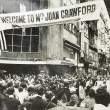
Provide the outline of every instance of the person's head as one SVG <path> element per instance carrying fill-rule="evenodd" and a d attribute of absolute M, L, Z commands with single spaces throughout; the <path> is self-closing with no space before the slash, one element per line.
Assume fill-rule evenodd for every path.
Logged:
<path fill-rule="evenodd" d="M 89 89 L 89 93 L 88 93 L 90 98 L 95 98 L 95 91 L 93 89 Z"/>
<path fill-rule="evenodd" d="M 14 87 L 17 88 L 19 87 L 19 83 L 15 83 Z"/>
<path fill-rule="evenodd" d="M 95 99 L 97 104 L 101 104 L 105 106 L 108 106 L 110 102 L 110 95 L 105 89 L 101 88 L 99 88 L 98 90 L 97 88 Z"/>
<path fill-rule="evenodd" d="M 27 88 L 27 87 L 26 83 L 22 82 L 20 85 L 20 87 L 24 88 L 22 89 L 26 88 Z"/>
<path fill-rule="evenodd" d="M 23 88 L 21 87 L 20 86 L 18 90 L 20 91 L 18 92 L 23 92 Z"/>
<path fill-rule="evenodd" d="M 70 99 L 69 103 L 70 101 L 70 107 L 72 105 L 73 107 L 76 103 L 77 106 L 79 103 L 79 99 L 77 95 L 76 94 L 72 94 L 74 95 L 71 95 Z"/>
<path fill-rule="evenodd" d="M 7 83 L 7 87 L 9 87 L 13 86 L 13 85 L 12 81 L 8 81 Z"/>
<path fill-rule="evenodd" d="M 84 81 L 81 80 L 80 83 L 80 85 L 84 87 Z"/>
<path fill-rule="evenodd" d="M 47 91 L 45 94 L 45 96 L 47 100 L 51 100 L 51 99 L 53 95 L 54 94 L 50 91 Z"/>
<path fill-rule="evenodd" d="M 43 95 L 44 91 L 44 89 L 41 85 L 39 86 L 34 88 L 34 92 L 35 92 L 39 95 Z"/>
<path fill-rule="evenodd" d="M 107 90 L 107 85 L 105 84 L 101 84 L 100 88 Z"/>
<path fill-rule="evenodd" d="M 29 86 L 27 90 L 29 94 L 32 94 L 34 92 L 34 88 L 35 87 L 31 86 L 30 87 Z"/>
<path fill-rule="evenodd" d="M 13 87 L 9 87 L 7 91 L 8 95 L 13 95 L 14 91 L 14 88 Z"/>

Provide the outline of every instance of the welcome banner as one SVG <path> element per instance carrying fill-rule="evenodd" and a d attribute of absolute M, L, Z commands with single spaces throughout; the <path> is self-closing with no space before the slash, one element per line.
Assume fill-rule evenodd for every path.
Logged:
<path fill-rule="evenodd" d="M 100 6 L 99 2 L 95 1 L 91 1 L 93 2 L 87 2 L 74 5 L 61 7 L 59 8 L 46 9 L 33 11 L 21 12 L 16 13 L 0 14 L 0 29 L 6 29 L 13 28 L 13 26 L 19 27 L 23 27 L 38 26 L 45 26 L 50 25 L 61 24 L 67 22 L 87 21 L 94 20 L 98 20 L 99 18 L 100 10 Z"/>

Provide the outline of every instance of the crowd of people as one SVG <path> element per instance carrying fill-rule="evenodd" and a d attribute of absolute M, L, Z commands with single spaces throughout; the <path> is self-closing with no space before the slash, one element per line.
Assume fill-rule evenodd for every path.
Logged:
<path fill-rule="evenodd" d="M 110 110 L 110 89 L 109 85 L 110 83 L 110 79 L 109 77 L 95 76 L 90 74 L 86 75 L 75 75 L 77 74 L 71 75 L 70 74 L 64 75 L 47 76 L 40 74 L 37 75 L 33 74 L 23 74 L 19 75 L 15 74 L 11 75 L 12 74 L 5 74 L 7 75 L 2 75 L 0 78 L 0 110 L 45 110 L 57 108 L 56 110 L 60 110 L 58 108 L 62 106 L 65 107 L 79 108 L 83 109 L 87 108 L 87 110 Z"/>

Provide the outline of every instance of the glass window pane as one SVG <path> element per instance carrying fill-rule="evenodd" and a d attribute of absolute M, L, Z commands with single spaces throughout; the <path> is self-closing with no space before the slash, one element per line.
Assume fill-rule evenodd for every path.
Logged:
<path fill-rule="evenodd" d="M 13 37 L 13 52 L 21 52 L 21 48 L 22 48 L 22 52 L 38 52 L 39 46 L 39 28 L 37 27 L 33 27 L 33 28 L 29 28 L 25 28 L 25 34 L 23 37 L 22 33 L 22 29 L 14 29 L 14 31 L 13 30 L 9 30 L 5 31 L 5 35 L 7 44 L 7 47 L 9 51 L 12 51 L 12 35 Z M 32 29 L 32 33 L 31 30 L 31 29 Z M 12 33 L 14 32 L 14 34 Z M 31 46 L 30 44 L 31 42 Z"/>
<path fill-rule="evenodd" d="M 5 36 L 6 38 L 7 47 L 8 51 L 12 51 L 12 35 L 7 35 Z"/>
<path fill-rule="evenodd" d="M 26 35 L 30 35 L 31 33 L 31 28 L 25 28 L 25 33 Z"/>
<path fill-rule="evenodd" d="M 21 36 L 14 35 L 13 38 L 13 51 L 16 52 L 21 52 Z"/>
<path fill-rule="evenodd" d="M 14 35 L 13 38 L 13 45 L 16 45 L 21 46 L 21 36 Z"/>
<path fill-rule="evenodd" d="M 43 3 L 43 7 L 44 9 L 48 8 L 48 0 L 44 0 Z"/>
<path fill-rule="evenodd" d="M 30 45 L 30 36 L 23 36 L 22 47 L 22 51 L 25 52 L 30 52 L 30 47 L 29 49 Z"/>
<path fill-rule="evenodd" d="M 40 0 L 32 0 L 32 5 L 31 9 L 34 10 L 39 10 L 40 8 Z"/>
<path fill-rule="evenodd" d="M 32 30 L 32 35 L 39 35 L 39 28 L 37 27 L 33 27 Z"/>
<path fill-rule="evenodd" d="M 14 45 L 13 48 L 13 52 L 21 52 L 21 47 L 20 47 L 16 45 Z"/>
<path fill-rule="evenodd" d="M 22 29 L 14 29 L 14 34 L 22 34 Z"/>
<path fill-rule="evenodd" d="M 38 52 L 39 44 L 39 36 L 32 36 L 31 41 L 31 52 Z"/>
<path fill-rule="evenodd" d="M 9 30 L 4 30 L 4 33 L 7 34 L 12 34 L 13 32 L 13 30 L 11 29 Z"/>

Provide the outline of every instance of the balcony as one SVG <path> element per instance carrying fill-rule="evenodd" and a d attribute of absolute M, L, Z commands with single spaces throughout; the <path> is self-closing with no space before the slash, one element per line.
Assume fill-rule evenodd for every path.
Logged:
<path fill-rule="evenodd" d="M 25 53 L 13 52 L 15 53 L 9 52 L 1 52 L 0 60 L 6 60 L 19 61 L 41 61 L 45 59 L 46 57 L 46 53 L 42 54 L 43 53 Z"/>

